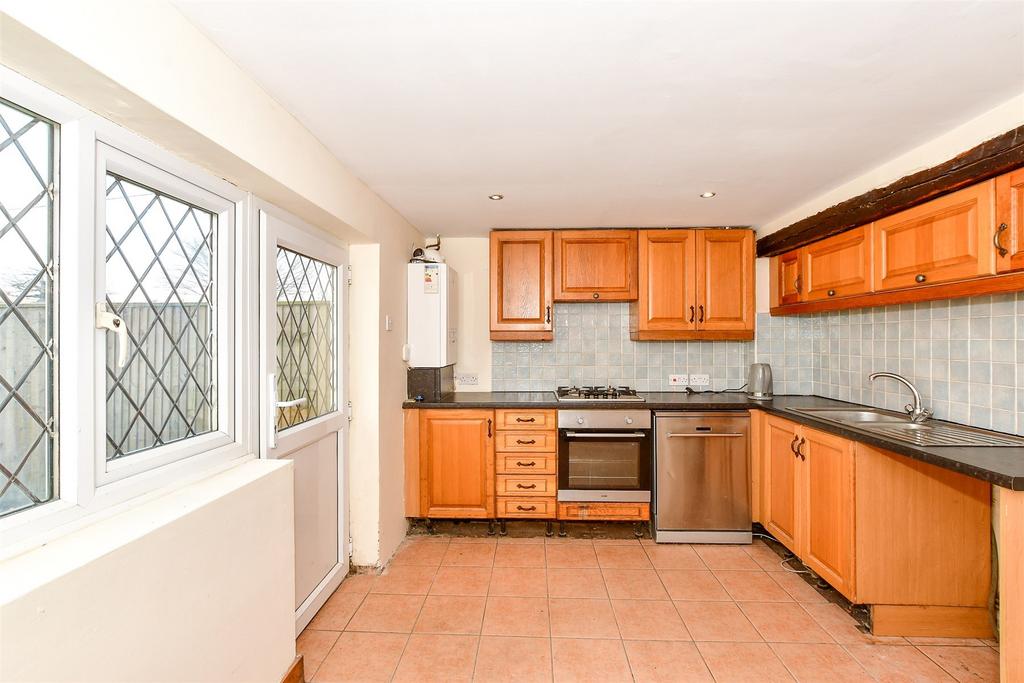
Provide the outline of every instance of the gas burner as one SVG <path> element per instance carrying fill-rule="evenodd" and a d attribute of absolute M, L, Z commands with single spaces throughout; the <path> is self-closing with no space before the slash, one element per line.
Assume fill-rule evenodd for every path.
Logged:
<path fill-rule="evenodd" d="M 572 387 L 560 386 L 555 391 L 557 401 L 626 401 L 643 402 L 645 399 L 637 394 L 636 390 L 625 386 L 614 387 L 610 386 L 594 386 Z"/>

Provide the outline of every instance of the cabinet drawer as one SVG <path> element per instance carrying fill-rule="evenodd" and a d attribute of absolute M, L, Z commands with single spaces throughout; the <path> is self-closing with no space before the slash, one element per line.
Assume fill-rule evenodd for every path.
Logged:
<path fill-rule="evenodd" d="M 557 426 L 557 416 L 555 410 L 506 410 L 500 409 L 495 411 L 497 430 L 555 430 Z"/>
<path fill-rule="evenodd" d="M 557 471 L 557 455 L 550 453 L 525 455 L 521 454 L 497 453 L 496 470 L 498 474 L 533 475 L 555 475 Z"/>
<path fill-rule="evenodd" d="M 498 475 L 496 495 L 523 496 L 555 496 L 557 489 L 557 481 L 555 476 Z"/>
<path fill-rule="evenodd" d="M 649 503 L 560 503 L 558 507 L 558 519 L 565 520 L 626 520 L 643 521 L 649 519 Z"/>
<path fill-rule="evenodd" d="M 497 433 L 496 451 L 517 453 L 521 452 L 552 453 L 557 450 L 557 432 L 551 431 L 499 431 Z"/>
<path fill-rule="evenodd" d="M 498 497 L 497 502 L 497 518 L 523 518 L 554 519 L 556 515 L 557 504 L 555 498 L 524 498 Z"/>

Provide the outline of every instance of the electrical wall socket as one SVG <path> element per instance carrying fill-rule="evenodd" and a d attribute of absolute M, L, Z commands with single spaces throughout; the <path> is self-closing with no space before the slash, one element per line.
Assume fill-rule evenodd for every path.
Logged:
<path fill-rule="evenodd" d="M 668 378 L 669 380 L 669 385 L 676 386 L 684 386 L 688 384 L 689 380 L 689 376 L 684 374 L 670 374 Z"/>
<path fill-rule="evenodd" d="M 456 383 L 460 385 L 478 385 L 478 375 L 474 373 L 460 373 L 455 376 Z"/>
<path fill-rule="evenodd" d="M 710 378 L 709 374 L 691 374 L 689 378 L 689 384 L 692 386 L 706 386 L 710 385 Z"/>

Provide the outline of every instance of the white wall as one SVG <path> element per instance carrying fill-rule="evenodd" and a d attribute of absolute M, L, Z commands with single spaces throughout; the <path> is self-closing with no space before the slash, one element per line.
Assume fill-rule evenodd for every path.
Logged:
<path fill-rule="evenodd" d="M 455 386 L 458 391 L 490 391 L 492 386 L 491 369 L 491 346 L 489 327 L 489 237 L 471 238 L 443 238 L 441 251 L 447 263 L 453 267 L 459 276 L 458 362 L 454 365 L 456 374 L 463 373 L 478 374 L 477 386 Z"/>
<path fill-rule="evenodd" d="M 213 477 L 152 500 L 0 564 L 0 681 L 193 681 L 230 682 L 279 681 L 294 660 L 294 588 L 292 463 L 252 460 Z"/>
<path fill-rule="evenodd" d="M 762 237 L 846 200 L 876 188 L 883 187 L 905 176 L 941 163 L 987 140 L 1024 124 L 1024 92 L 1002 104 L 905 153 L 901 154 L 758 227 L 757 236 Z M 769 311 L 769 277 L 768 258 L 759 258 L 757 264 L 757 312 Z M 865 131 L 859 135 L 870 135 L 870 131 Z"/>

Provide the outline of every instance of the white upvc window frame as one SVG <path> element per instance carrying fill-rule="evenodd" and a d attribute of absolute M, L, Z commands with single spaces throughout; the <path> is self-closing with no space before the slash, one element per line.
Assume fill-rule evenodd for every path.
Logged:
<path fill-rule="evenodd" d="M 56 210 L 58 218 L 55 240 L 57 283 L 56 297 L 57 438 L 55 442 L 58 493 L 56 500 L 0 518 L 0 559 L 22 552 L 78 527 L 256 456 L 257 387 L 251 385 L 256 372 L 258 283 L 258 226 L 252 225 L 249 194 L 4 67 L 0 65 L 0 96 L 57 123 Z M 124 464 L 109 468 L 105 455 L 105 331 L 95 329 L 95 303 L 104 300 L 105 195 L 103 179 L 107 170 L 205 208 L 215 205 L 218 218 L 216 279 L 217 431 L 124 457 Z"/>

